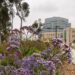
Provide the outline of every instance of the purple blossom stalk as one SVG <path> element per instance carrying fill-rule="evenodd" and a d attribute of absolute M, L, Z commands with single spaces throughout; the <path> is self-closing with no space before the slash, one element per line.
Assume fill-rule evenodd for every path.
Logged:
<path fill-rule="evenodd" d="M 4 75 L 4 72 L 0 72 L 0 75 Z"/>
<path fill-rule="evenodd" d="M 63 49 L 64 51 L 68 51 L 69 50 L 69 46 L 65 44 L 64 43 Z"/>
<path fill-rule="evenodd" d="M 51 60 L 56 64 L 59 64 L 60 67 L 62 64 L 61 60 L 58 58 L 56 57 Z"/>
<path fill-rule="evenodd" d="M 52 41 L 52 43 L 54 47 L 57 46 L 60 48 L 62 41 L 60 38 L 54 38 Z"/>
<path fill-rule="evenodd" d="M 58 38 L 56 38 L 52 40 L 52 44 L 54 48 L 60 47 L 59 48 L 60 52 L 59 50 L 58 52 L 52 51 L 52 49 L 48 47 L 43 51 L 40 53 L 34 53 L 30 56 L 25 57 L 21 59 L 17 56 L 21 56 L 19 51 L 14 52 L 13 54 L 11 53 L 9 53 L 7 57 L 10 58 L 14 58 L 13 64 L 11 65 L 7 64 L 9 65 L 5 66 L 0 65 L 0 75 L 6 75 L 2 73 L 4 72 L 8 75 L 56 75 L 56 66 L 58 63 L 60 67 L 62 63 L 60 59 L 62 57 L 59 57 L 63 55 L 61 54 L 68 53 L 68 62 L 71 63 L 72 61 L 71 48 L 66 45 L 64 45 L 64 50 L 66 51 L 64 51 L 61 49 L 60 51 L 62 40 Z M 11 50 L 13 48 L 19 48 L 20 42 L 19 35 L 18 33 L 14 31 L 9 37 L 9 42 L 8 40 L 9 46 L 8 45 L 7 50 Z M 0 59 L 3 59 L 3 57 L 1 57 L 5 55 L 0 54 Z M 55 52 L 57 54 L 52 54 Z M 47 58 L 44 58 L 45 57 Z"/>
<path fill-rule="evenodd" d="M 20 36 L 18 32 L 16 34 L 16 31 L 13 32 L 13 30 L 8 39 L 8 45 L 7 50 L 9 50 L 13 48 L 19 48 L 20 44 Z"/>
<path fill-rule="evenodd" d="M 71 48 L 69 48 L 68 53 L 68 62 L 71 63 L 72 63 L 72 59 Z"/>
<path fill-rule="evenodd" d="M 42 56 L 46 56 L 50 54 L 51 50 L 49 47 L 47 48 L 43 51 L 42 52 L 41 54 Z"/>
<path fill-rule="evenodd" d="M 55 75 L 56 73 L 56 68 L 54 63 L 52 62 L 54 61 L 47 61 L 47 63 L 48 63 L 50 67 L 49 68 L 50 71 L 52 71 L 52 74 Z"/>

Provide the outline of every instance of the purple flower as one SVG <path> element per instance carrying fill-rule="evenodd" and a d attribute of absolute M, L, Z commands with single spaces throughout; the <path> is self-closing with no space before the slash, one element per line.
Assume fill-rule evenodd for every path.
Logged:
<path fill-rule="evenodd" d="M 4 74 L 3 70 L 1 73 L 0 71 L 0 75 L 4 75 Z"/>
<path fill-rule="evenodd" d="M 69 48 L 68 53 L 68 62 L 71 63 L 72 63 L 72 59 L 71 48 Z"/>
<path fill-rule="evenodd" d="M 20 44 L 20 35 L 14 31 L 14 33 L 11 33 L 11 34 L 8 39 L 8 45 L 7 50 L 9 50 L 11 48 L 19 48 Z"/>
<path fill-rule="evenodd" d="M 45 61 L 41 58 L 42 59 L 38 59 L 37 61 L 39 64 L 43 64 Z"/>
<path fill-rule="evenodd" d="M 63 49 L 64 51 L 68 51 L 69 50 L 69 46 L 65 44 L 64 43 Z"/>
<path fill-rule="evenodd" d="M 42 53 L 41 52 L 42 56 L 46 56 L 46 55 L 50 54 L 51 50 L 52 49 L 49 48 L 45 49 Z"/>
<path fill-rule="evenodd" d="M 20 68 L 15 71 L 16 73 L 16 75 L 34 75 L 33 71 L 27 68 L 26 69 L 22 68 Z"/>
<path fill-rule="evenodd" d="M 5 70 L 5 66 L 1 65 L 0 66 L 0 72 Z"/>
<path fill-rule="evenodd" d="M 49 63 L 48 71 L 49 69 L 52 73 L 54 75 L 56 74 L 56 69 L 55 64 L 51 61 L 47 61 L 48 65 Z"/>
<path fill-rule="evenodd" d="M 2 59 L 6 57 L 4 56 L 6 55 L 0 54 L 0 59 Z"/>
<path fill-rule="evenodd" d="M 62 63 L 61 60 L 58 58 L 56 57 L 51 60 L 56 64 L 60 65 L 61 67 Z"/>
<path fill-rule="evenodd" d="M 16 67 L 21 67 L 22 63 L 22 60 L 18 60 L 20 59 L 14 61 L 14 65 L 18 66 Z"/>
<path fill-rule="evenodd" d="M 60 48 L 62 41 L 60 38 L 54 38 L 52 41 L 53 46 L 58 46 Z"/>
<path fill-rule="evenodd" d="M 8 73 L 10 74 L 8 75 L 16 75 L 16 72 L 12 71 Z"/>

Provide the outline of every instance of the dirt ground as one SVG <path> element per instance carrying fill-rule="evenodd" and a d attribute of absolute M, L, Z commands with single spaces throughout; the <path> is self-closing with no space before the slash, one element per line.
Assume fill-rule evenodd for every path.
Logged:
<path fill-rule="evenodd" d="M 75 75 L 75 65 L 74 64 L 70 64 L 66 63 L 62 66 L 61 75 Z"/>

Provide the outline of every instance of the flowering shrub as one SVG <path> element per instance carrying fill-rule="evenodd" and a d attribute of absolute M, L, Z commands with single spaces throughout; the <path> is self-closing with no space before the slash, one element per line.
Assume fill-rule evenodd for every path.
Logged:
<path fill-rule="evenodd" d="M 39 53 L 45 49 L 46 48 L 46 44 L 40 41 L 35 41 L 25 40 L 27 41 L 22 41 L 20 46 L 20 50 L 21 50 L 23 56 L 27 56 L 33 54 L 35 52 Z"/>
<path fill-rule="evenodd" d="M 19 33 L 15 31 L 9 36 L 9 38 L 8 45 L 5 51 L 6 51 L 5 53 L 1 54 L 0 55 L 0 75 L 57 75 L 57 71 L 62 68 L 61 67 L 61 66 L 63 62 L 63 61 L 67 60 L 70 64 L 72 59 L 71 54 L 71 48 L 69 46 L 65 45 L 62 46 L 61 43 L 62 45 L 62 40 L 61 40 L 57 38 L 53 39 L 52 42 L 52 47 L 50 48 L 48 44 L 47 48 L 40 53 L 34 53 L 28 56 L 24 56 L 23 58 L 22 53 L 22 52 L 23 51 L 19 50 L 20 42 Z"/>

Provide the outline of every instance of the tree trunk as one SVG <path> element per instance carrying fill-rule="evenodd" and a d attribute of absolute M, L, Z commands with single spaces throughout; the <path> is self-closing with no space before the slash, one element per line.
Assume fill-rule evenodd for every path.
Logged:
<path fill-rule="evenodd" d="M 13 15 L 12 18 L 12 23 L 11 30 L 13 30 Z"/>
<path fill-rule="evenodd" d="M 22 41 L 22 28 L 21 30 L 22 26 L 22 18 L 20 18 L 21 22 L 20 29 L 20 38 Z"/>

